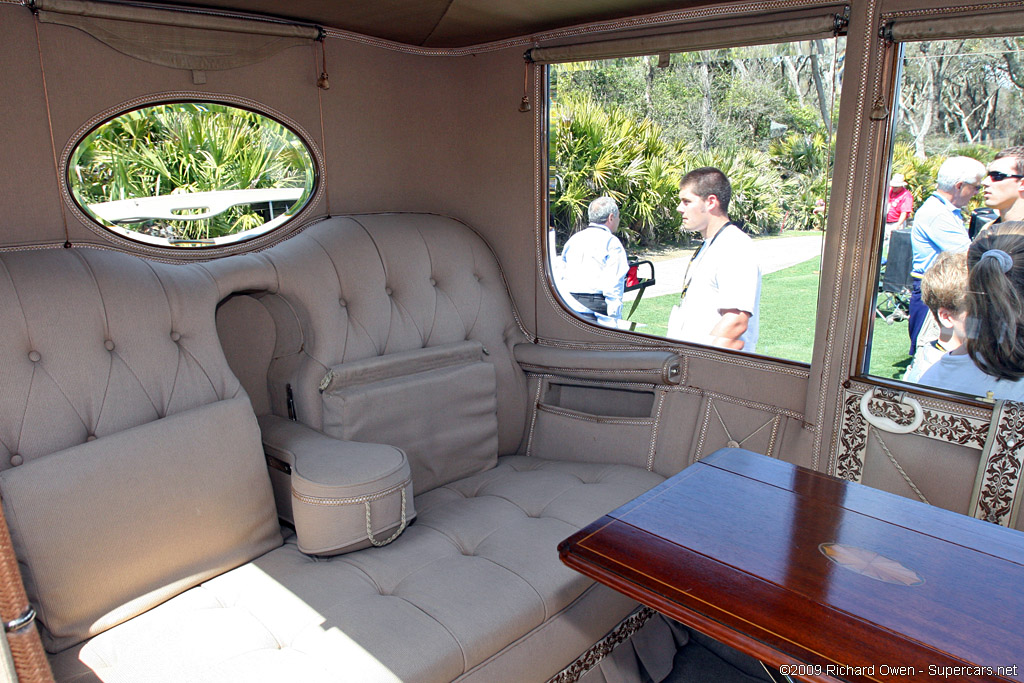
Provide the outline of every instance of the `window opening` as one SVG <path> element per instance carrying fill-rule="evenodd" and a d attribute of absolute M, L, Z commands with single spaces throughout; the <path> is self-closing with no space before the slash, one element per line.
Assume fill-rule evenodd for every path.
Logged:
<path fill-rule="evenodd" d="M 662 55 L 552 64 L 549 68 L 549 257 L 556 290 L 571 311 L 597 324 L 810 363 L 813 349 L 822 245 L 831 183 L 838 101 L 844 63 L 845 39 L 840 37 Z M 682 224 L 680 181 L 689 172 L 705 167 L 719 168 L 729 180 L 728 227 L 707 239 Z M 619 209 L 615 232 L 593 230 L 588 210 L 593 200 L 609 196 Z M 729 311 L 747 313 L 747 336 L 739 346 L 718 333 L 717 324 Z M 679 303 L 687 281 L 686 297 L 701 302 L 702 330 L 692 331 L 693 310 Z M 753 263 L 760 276 L 737 281 L 728 276 L 741 263 Z M 590 251 L 580 256 L 587 232 Z M 706 300 L 721 291 L 721 299 Z"/>
<path fill-rule="evenodd" d="M 989 226 L 1009 222 L 1000 232 L 1016 232 L 1013 222 L 1024 220 L 1024 121 L 1024 38 L 1001 37 L 993 38 L 963 38 L 902 43 L 893 111 L 893 133 L 884 191 L 885 229 L 880 237 L 878 285 L 864 368 L 868 374 L 984 398 L 1024 398 L 1024 384 L 1013 382 L 1013 375 L 1024 375 L 1023 331 L 1015 321 L 1007 319 L 999 302 L 1012 294 L 1013 288 L 1000 288 L 1002 295 L 986 290 L 998 281 L 1010 285 L 1016 275 L 1013 245 L 1018 239 L 1005 235 L 980 242 Z M 993 280 L 980 277 L 995 255 L 979 267 L 980 256 L 986 251 L 1010 253 L 1009 270 Z M 983 347 L 985 338 L 991 339 L 993 326 L 1003 330 L 1004 359 L 1010 366 L 998 370 L 999 363 Z M 987 362 L 995 375 L 979 370 Z"/>
<path fill-rule="evenodd" d="M 312 153 L 298 135 L 279 122 L 257 112 L 219 103 L 182 102 L 153 105 L 123 113 L 96 127 L 77 144 L 68 162 L 68 185 L 75 202 L 92 219 L 115 234 L 150 245 L 179 248 L 221 246 L 257 237 L 283 225 L 301 210 L 313 194 L 317 180 Z"/>

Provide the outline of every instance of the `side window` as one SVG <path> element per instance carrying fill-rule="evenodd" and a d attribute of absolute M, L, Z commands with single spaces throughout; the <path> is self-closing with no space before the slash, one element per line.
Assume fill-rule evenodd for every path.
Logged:
<path fill-rule="evenodd" d="M 305 207 L 316 186 L 316 174 L 312 154 L 300 137 L 284 125 L 259 113 L 220 103 L 183 102 L 148 106 L 121 114 L 98 126 L 77 143 L 70 157 L 66 176 L 72 197 L 87 216 L 111 232 L 144 244 L 175 248 L 212 247 L 247 240 L 277 228 Z"/>
<path fill-rule="evenodd" d="M 1024 40 L 1016 38 L 937 40 L 902 44 L 900 78 L 895 91 L 893 141 L 885 187 L 885 229 L 880 241 L 880 264 L 872 330 L 863 365 L 868 374 L 966 394 L 973 397 L 1022 398 L 1014 379 L 1024 374 L 1019 310 L 1007 319 L 1006 307 L 1017 283 L 1024 284 L 1024 277 L 1016 267 L 1019 220 L 1024 220 L 1024 139 L 1024 65 L 1021 61 Z"/>
<path fill-rule="evenodd" d="M 550 160 L 549 251 L 556 288 L 570 310 L 598 324 L 653 335 L 809 363 L 812 356 L 823 232 L 826 222 L 845 39 L 839 38 L 553 65 L 549 67 Z M 617 212 L 613 227 L 607 220 L 609 208 Z"/>

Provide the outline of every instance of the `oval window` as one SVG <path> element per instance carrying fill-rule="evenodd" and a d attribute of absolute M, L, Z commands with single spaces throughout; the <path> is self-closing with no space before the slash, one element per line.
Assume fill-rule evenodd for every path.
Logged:
<path fill-rule="evenodd" d="M 173 247 L 213 247 L 254 238 L 282 225 L 301 210 L 313 194 L 317 182 L 312 153 L 298 135 L 280 123 L 259 113 L 225 104 L 188 102 L 154 105 L 126 112 L 98 126 L 75 146 L 68 168 L 68 183 L 72 196 L 89 217 L 114 233 L 146 244 Z"/>

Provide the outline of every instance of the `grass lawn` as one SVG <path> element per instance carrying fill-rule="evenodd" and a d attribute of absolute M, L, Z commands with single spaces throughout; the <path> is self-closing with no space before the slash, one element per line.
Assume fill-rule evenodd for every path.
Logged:
<path fill-rule="evenodd" d="M 820 256 L 791 267 L 763 276 L 762 281 L 759 340 L 756 351 L 760 354 L 807 363 L 811 362 L 820 270 Z M 911 360 L 907 352 L 909 344 L 906 320 L 889 325 L 876 318 L 871 353 L 870 374 L 888 378 L 900 378 Z M 671 294 L 642 300 L 631 319 L 645 325 L 636 330 L 663 337 L 667 332 L 667 321 L 672 307 L 678 300 L 678 294 Z"/>

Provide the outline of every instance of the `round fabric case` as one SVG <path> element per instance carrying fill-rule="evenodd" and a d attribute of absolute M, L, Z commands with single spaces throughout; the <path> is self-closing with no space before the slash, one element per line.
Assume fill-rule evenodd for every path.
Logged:
<path fill-rule="evenodd" d="M 343 449 L 324 458 L 325 453 L 304 454 L 296 459 L 291 471 L 292 509 L 299 550 L 312 555 L 335 555 L 367 547 L 385 545 L 395 539 L 415 516 L 411 475 L 408 459 L 402 450 L 387 445 L 346 442 Z"/>

